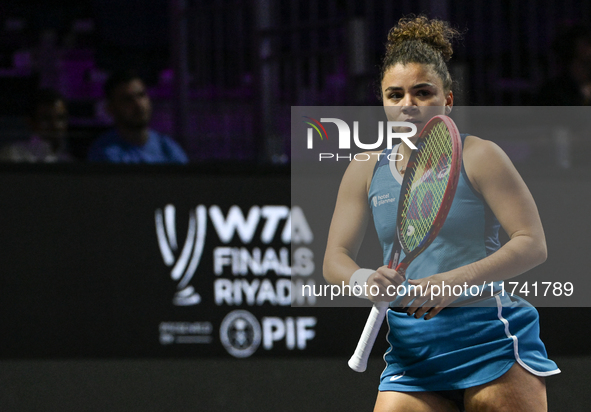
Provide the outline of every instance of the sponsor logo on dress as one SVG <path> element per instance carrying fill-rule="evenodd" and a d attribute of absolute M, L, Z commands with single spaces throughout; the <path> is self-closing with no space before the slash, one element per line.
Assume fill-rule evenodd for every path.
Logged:
<path fill-rule="evenodd" d="M 376 207 L 383 205 L 383 204 L 392 203 L 396 201 L 396 197 L 390 197 L 390 193 L 385 193 L 385 194 L 374 196 L 372 199 L 373 206 Z"/>
<path fill-rule="evenodd" d="M 390 381 L 395 381 L 401 378 L 405 375 L 405 371 L 401 374 L 395 375 L 390 378 Z"/>

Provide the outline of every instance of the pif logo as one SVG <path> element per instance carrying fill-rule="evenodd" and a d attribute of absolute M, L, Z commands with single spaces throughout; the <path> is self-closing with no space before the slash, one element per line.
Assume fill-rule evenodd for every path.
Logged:
<path fill-rule="evenodd" d="M 415 136 L 417 132 L 417 128 L 415 124 L 409 122 L 387 121 L 385 127 L 386 131 L 384 134 L 384 121 L 378 121 L 378 137 L 376 143 L 362 143 L 359 138 L 359 122 L 353 121 L 353 140 L 357 148 L 364 150 L 374 150 L 380 147 L 383 143 L 385 135 L 387 142 L 387 149 L 393 148 L 393 139 L 400 139 L 407 144 L 407 146 L 413 150 L 417 149 L 415 145 L 410 141 L 411 137 Z M 343 120 L 336 118 L 321 118 L 320 121 L 306 116 L 302 117 L 313 121 L 314 123 L 306 121 L 304 122 L 313 127 L 307 128 L 307 149 L 313 149 L 314 129 L 322 140 L 328 140 L 328 135 L 322 123 L 332 123 L 337 126 L 339 137 L 339 149 L 351 149 L 351 131 L 349 125 Z M 402 128 L 400 127 L 410 128 L 411 132 L 394 132 L 395 128 Z M 324 137 L 323 135 L 320 129 L 324 132 Z"/>

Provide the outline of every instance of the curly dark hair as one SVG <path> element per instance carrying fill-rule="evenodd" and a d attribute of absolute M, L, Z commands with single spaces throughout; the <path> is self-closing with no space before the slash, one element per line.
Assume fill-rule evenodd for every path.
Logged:
<path fill-rule="evenodd" d="M 452 28 L 447 22 L 436 19 L 428 19 L 425 15 L 403 17 L 389 32 L 386 45 L 386 52 L 380 68 L 380 84 L 388 68 L 398 64 L 418 63 L 431 65 L 442 80 L 444 89 L 451 90 L 452 80 L 446 63 L 453 55 L 452 42 L 455 38 L 461 37 L 461 33 L 457 30 Z"/>

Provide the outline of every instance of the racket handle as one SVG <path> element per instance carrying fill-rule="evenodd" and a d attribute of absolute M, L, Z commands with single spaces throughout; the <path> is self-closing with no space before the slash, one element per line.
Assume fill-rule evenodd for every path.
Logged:
<path fill-rule="evenodd" d="M 377 302 L 372 308 L 357 346 L 355 352 L 348 362 L 350 368 L 357 372 L 363 372 L 366 370 L 368 359 L 374 344 L 375 340 L 380 329 L 387 311 L 389 304 L 388 302 Z"/>

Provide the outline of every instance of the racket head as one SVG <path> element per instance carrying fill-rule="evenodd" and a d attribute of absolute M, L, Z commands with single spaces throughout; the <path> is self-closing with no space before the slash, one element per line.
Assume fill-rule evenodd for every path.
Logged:
<path fill-rule="evenodd" d="M 412 152 L 407 165 L 403 180 L 399 198 L 396 230 L 400 244 L 406 256 L 399 266 L 406 266 L 429 246 L 437 236 L 446 219 L 453 201 L 461 171 L 462 153 L 462 144 L 460 134 L 453 120 L 447 116 L 439 115 L 432 118 L 423 128 L 415 144 L 418 148 Z"/>

